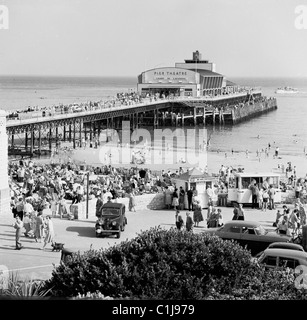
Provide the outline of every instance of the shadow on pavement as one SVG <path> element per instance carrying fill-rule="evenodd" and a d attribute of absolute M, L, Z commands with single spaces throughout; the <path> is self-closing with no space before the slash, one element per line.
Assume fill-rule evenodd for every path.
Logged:
<path fill-rule="evenodd" d="M 94 226 L 90 227 L 85 227 L 71 226 L 66 228 L 66 231 L 71 232 L 77 232 L 80 237 L 96 238 L 95 231 L 95 230 Z"/>

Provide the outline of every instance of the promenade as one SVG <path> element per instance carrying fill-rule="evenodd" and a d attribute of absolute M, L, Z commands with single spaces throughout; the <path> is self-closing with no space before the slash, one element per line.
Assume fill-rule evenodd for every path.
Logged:
<path fill-rule="evenodd" d="M 145 209 L 139 210 L 136 205 L 136 212 L 126 212 L 128 223 L 125 230 L 122 234 L 120 240 L 112 237 L 100 238 L 96 238 L 94 229 L 96 218 L 94 212 L 95 200 L 91 200 L 88 219 L 84 218 L 72 221 L 65 219 L 53 218 L 56 242 L 64 243 L 66 248 L 73 248 L 85 250 L 91 247 L 94 249 L 107 248 L 127 239 L 131 239 L 137 236 L 137 234 L 152 227 L 159 226 L 163 228 L 168 229 L 175 226 L 175 214 L 174 210 L 151 210 Z M 22 237 L 21 241 L 24 248 L 21 250 L 15 250 L 15 231 L 12 226 L 13 218 L 10 214 L 5 216 L 0 216 L 0 264 L 6 266 L 10 271 L 17 272 L 24 279 L 28 278 L 45 280 L 50 278 L 54 267 L 60 263 L 61 252 L 52 252 L 49 244 L 45 250 L 41 250 L 42 244 L 34 242 L 34 239 Z M 265 228 L 272 229 L 272 224 L 275 219 L 276 214 L 276 210 L 269 210 L 265 212 L 249 208 L 245 208 L 245 220 L 259 221 Z M 232 219 L 233 213 L 233 208 L 229 207 L 221 207 L 223 216 L 225 222 Z M 206 228 L 206 224 L 204 220 L 199 226 L 194 228 L 194 233 L 205 232 Z M 186 210 L 182 210 L 182 215 L 185 221 L 185 214 Z M 203 215 L 206 219 L 207 210 L 203 210 Z M 276 209 L 281 207 L 279 204 Z M 138 196 L 135 201 L 138 202 Z"/>

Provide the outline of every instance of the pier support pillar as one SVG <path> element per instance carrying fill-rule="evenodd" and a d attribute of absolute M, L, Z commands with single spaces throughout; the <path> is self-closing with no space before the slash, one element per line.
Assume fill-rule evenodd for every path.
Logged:
<path fill-rule="evenodd" d="M 14 134 L 12 134 L 11 139 L 11 147 L 14 148 Z"/>
<path fill-rule="evenodd" d="M 51 152 L 52 148 L 52 129 L 50 126 L 49 131 L 49 149 Z"/>
<path fill-rule="evenodd" d="M 194 126 L 196 126 L 197 122 L 197 118 L 196 115 L 197 117 L 197 112 L 195 111 L 197 111 L 195 107 L 194 110 L 193 116 Z"/>
<path fill-rule="evenodd" d="M 28 134 L 26 131 L 25 136 L 25 151 L 27 151 L 28 147 Z"/>
<path fill-rule="evenodd" d="M 41 154 L 41 131 L 39 128 L 38 136 L 39 134 L 38 139 L 38 143 L 39 157 Z"/>
<path fill-rule="evenodd" d="M 64 125 L 63 130 L 63 140 L 65 143 L 66 139 L 66 125 Z"/>
<path fill-rule="evenodd" d="M 70 123 L 69 125 L 69 142 L 71 142 L 72 138 L 72 128 Z"/>
<path fill-rule="evenodd" d="M 34 140 L 34 131 L 32 128 L 31 132 L 30 143 L 30 150 L 31 156 L 33 154 Z"/>
<path fill-rule="evenodd" d="M 94 140 L 93 139 L 93 135 L 92 126 L 92 122 L 89 123 L 90 127 L 89 129 L 90 133 L 90 141 Z"/>
<path fill-rule="evenodd" d="M 81 149 L 82 146 L 82 120 L 80 120 L 79 125 L 79 143 Z"/>
<path fill-rule="evenodd" d="M 76 149 L 76 123 L 74 120 L 73 125 L 73 149 Z"/>

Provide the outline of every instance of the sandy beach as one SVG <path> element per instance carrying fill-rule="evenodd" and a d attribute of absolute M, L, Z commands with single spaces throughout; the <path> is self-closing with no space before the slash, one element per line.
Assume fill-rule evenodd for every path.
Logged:
<path fill-rule="evenodd" d="M 70 156 L 71 160 L 82 164 L 98 166 L 109 164 L 115 167 L 123 167 L 127 168 L 131 167 L 148 168 L 155 172 L 161 170 L 174 172 L 180 168 L 198 167 L 203 169 L 207 166 L 208 173 L 213 174 L 218 173 L 222 165 L 227 167 L 230 166 L 234 168 L 244 168 L 244 172 L 274 172 L 284 174 L 282 167 L 286 169 L 288 162 L 291 162 L 293 169 L 295 165 L 296 177 L 306 177 L 307 171 L 307 158 L 304 156 L 286 156 L 282 155 L 277 157 L 273 156 L 272 150 L 267 158 L 263 153 L 259 157 L 254 153 L 236 152 L 225 155 L 225 153 L 206 150 L 194 155 L 191 151 L 188 152 L 184 151 L 164 150 L 153 149 L 143 152 L 140 148 L 122 148 L 126 150 L 120 150 L 116 147 L 107 150 L 105 147 L 91 148 L 78 148 L 73 151 Z M 145 159 L 146 162 L 138 161 L 134 165 L 131 161 L 133 155 L 136 160 Z M 60 158 L 64 161 L 63 157 L 56 155 L 53 160 L 56 161 Z M 144 158 L 139 154 L 143 153 Z M 182 162 L 183 158 L 187 162 Z"/>

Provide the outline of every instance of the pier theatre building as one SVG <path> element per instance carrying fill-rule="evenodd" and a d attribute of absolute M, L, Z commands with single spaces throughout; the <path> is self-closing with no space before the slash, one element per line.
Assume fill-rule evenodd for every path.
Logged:
<path fill-rule="evenodd" d="M 174 67 L 164 67 L 152 69 L 142 72 L 138 77 L 137 92 L 145 97 L 147 93 L 152 94 L 158 94 L 166 97 L 170 95 L 186 97 L 189 96 L 194 97 L 219 95 L 225 93 L 230 93 L 236 91 L 236 84 L 228 81 L 224 75 L 215 72 L 215 64 L 201 58 L 201 54 L 197 51 L 193 53 L 193 59 L 188 59 L 183 63 L 176 63 Z"/>

